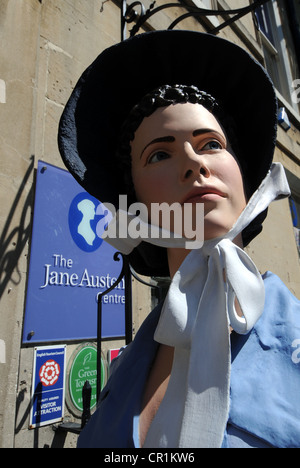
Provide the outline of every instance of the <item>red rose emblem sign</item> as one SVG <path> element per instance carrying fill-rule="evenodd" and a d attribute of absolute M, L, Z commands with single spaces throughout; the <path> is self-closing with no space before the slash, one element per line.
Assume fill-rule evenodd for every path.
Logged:
<path fill-rule="evenodd" d="M 41 367 L 39 373 L 40 380 L 43 386 L 50 386 L 54 385 L 57 381 L 60 373 L 60 367 L 58 363 L 56 361 L 52 360 L 47 360 Z"/>

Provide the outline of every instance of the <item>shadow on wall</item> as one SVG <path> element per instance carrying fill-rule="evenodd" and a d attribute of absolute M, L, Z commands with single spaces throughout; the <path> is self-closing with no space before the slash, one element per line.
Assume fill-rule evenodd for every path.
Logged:
<path fill-rule="evenodd" d="M 31 156 L 31 162 L 26 172 L 10 210 L 0 238 L 0 298 L 1 298 L 10 280 L 15 286 L 19 284 L 21 280 L 21 273 L 19 269 L 18 262 L 26 243 L 29 238 L 31 230 L 31 216 L 28 216 L 28 211 L 31 213 L 33 201 L 32 193 L 32 189 L 29 191 L 22 209 L 20 218 L 19 225 L 14 227 L 11 226 L 14 215 L 21 201 L 25 187 L 34 169 L 34 156 Z"/>
<path fill-rule="evenodd" d="M 17 423 L 20 407 L 25 397 L 26 389 L 22 389 L 19 393 L 17 397 L 16 404 L 15 429 L 15 434 L 18 434 L 26 425 L 31 409 L 34 404 L 34 399 L 37 397 L 32 398 L 18 424 Z M 53 434 L 53 439 L 51 444 L 44 444 L 43 448 L 64 448 L 65 440 L 66 440 L 67 432 L 59 431 L 53 426 L 52 427 L 54 431 Z M 33 444 L 32 448 L 39 448 L 39 433 L 40 427 L 36 427 L 32 430 L 34 431 L 33 438 Z M 36 396 L 40 389 L 37 388 L 35 394 Z M 41 386 L 41 383 L 37 384 Z"/>

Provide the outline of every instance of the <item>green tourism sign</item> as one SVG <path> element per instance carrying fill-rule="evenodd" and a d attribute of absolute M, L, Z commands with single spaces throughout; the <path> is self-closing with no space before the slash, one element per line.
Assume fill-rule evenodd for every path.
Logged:
<path fill-rule="evenodd" d="M 88 379 L 92 389 L 91 400 L 91 409 L 95 407 L 96 403 L 97 371 L 97 348 L 92 345 L 88 345 L 81 348 L 75 355 L 69 374 L 69 389 L 71 400 L 77 410 L 83 411 L 82 390 L 85 383 Z M 105 378 L 105 368 L 102 358 L 101 360 L 101 390 L 103 386 Z"/>

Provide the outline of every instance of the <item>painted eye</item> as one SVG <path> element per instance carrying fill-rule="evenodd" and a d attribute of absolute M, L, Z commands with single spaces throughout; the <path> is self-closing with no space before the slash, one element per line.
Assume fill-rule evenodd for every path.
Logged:
<path fill-rule="evenodd" d="M 161 151 L 157 151 L 159 152 L 156 152 L 149 157 L 147 163 L 148 161 L 148 164 L 156 163 L 169 158 L 169 155 L 165 152 Z"/>
<path fill-rule="evenodd" d="M 202 151 L 205 150 L 221 150 L 222 148 L 222 144 L 215 140 L 211 140 L 213 141 L 209 141 L 202 149 Z"/>

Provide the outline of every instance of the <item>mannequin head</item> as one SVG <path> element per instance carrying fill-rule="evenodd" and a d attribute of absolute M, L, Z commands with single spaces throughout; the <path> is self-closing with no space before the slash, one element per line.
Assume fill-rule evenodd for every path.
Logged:
<path fill-rule="evenodd" d="M 145 117 L 137 129 L 131 144 L 131 174 L 137 200 L 145 204 L 150 214 L 151 203 L 161 203 L 165 202 L 170 205 L 177 202 L 181 205 L 185 203 L 204 203 L 204 240 L 221 236 L 229 231 L 246 205 L 246 198 L 241 170 L 223 128 L 213 114 L 200 104 L 187 103 L 175 104 L 157 109 L 149 117 Z M 194 224 L 195 218 L 189 221 Z"/>
<path fill-rule="evenodd" d="M 263 67 L 244 50 L 231 42 L 208 34 L 189 31 L 157 31 L 138 35 L 111 47 L 102 52 L 84 72 L 75 87 L 62 115 L 59 128 L 59 148 L 66 165 L 79 183 L 90 193 L 104 203 L 111 203 L 117 211 L 119 207 L 119 196 L 125 194 L 129 205 L 137 200 L 131 174 L 131 146 L 138 128 L 146 117 L 150 117 L 159 107 L 167 107 L 171 104 L 188 102 L 201 105 L 215 116 L 230 143 L 230 153 L 236 157 L 244 179 L 247 200 L 255 192 L 270 169 L 276 140 L 277 116 L 277 100 L 272 83 Z M 165 248 L 141 241 L 128 255 L 131 265 L 139 274 L 164 276 L 168 274 Z M 245 246 L 262 230 L 262 223 L 266 215 L 266 209 L 241 232 Z M 116 62 L 120 68 L 126 70 L 121 87 L 119 75 L 115 71 Z M 173 83 L 182 83 L 185 89 L 178 87 Z"/>

